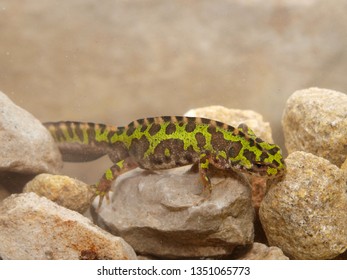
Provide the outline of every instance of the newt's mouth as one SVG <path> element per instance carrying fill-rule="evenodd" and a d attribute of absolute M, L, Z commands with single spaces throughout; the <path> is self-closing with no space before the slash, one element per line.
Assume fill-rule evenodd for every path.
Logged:
<path fill-rule="evenodd" d="M 243 171 L 255 176 L 268 177 L 273 177 L 271 178 L 279 177 L 283 176 L 285 170 L 284 165 L 282 165 L 278 166 L 278 164 L 266 162 L 254 162 L 250 168 L 243 168 Z"/>

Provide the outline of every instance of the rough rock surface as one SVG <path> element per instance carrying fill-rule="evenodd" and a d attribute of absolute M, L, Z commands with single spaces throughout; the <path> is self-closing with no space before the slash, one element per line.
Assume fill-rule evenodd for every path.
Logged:
<path fill-rule="evenodd" d="M 33 193 L 24 193 L 26 194 L 13 195 L 4 200 L 0 205 L 0 257 L 4 259 L 111 259 L 136 259 L 136 256 L 132 248 L 121 238 L 113 236 L 97 227 L 86 218 L 76 212 L 67 209 L 58 205 L 43 197 L 40 197 Z"/>
<path fill-rule="evenodd" d="M 112 198 L 112 204 L 102 208 L 100 212 L 100 223 L 113 233 L 124 238 L 139 254 L 152 255 L 165 258 L 172 258 L 229 255 L 236 245 L 252 244 L 254 235 L 253 230 L 254 211 L 251 202 L 251 188 L 246 184 L 235 174 L 225 177 L 221 174 L 212 177 L 213 190 L 210 198 L 202 201 L 202 186 L 197 173 L 187 172 L 188 166 L 158 173 L 151 173 L 137 169 L 120 177 Z"/>
<path fill-rule="evenodd" d="M 271 130 L 269 122 L 264 122 L 262 115 L 254 111 L 250 110 L 230 109 L 222 106 L 214 105 L 216 106 L 211 106 L 193 109 L 192 109 L 185 113 L 186 116 L 201 117 L 212 119 L 223 122 L 232 126 L 237 127 L 240 123 L 244 123 L 254 131 L 257 136 L 261 138 L 265 141 L 272 143 L 273 142 Z"/>
<path fill-rule="evenodd" d="M 273 246 L 269 247 L 264 244 L 255 242 L 256 243 L 253 243 L 250 249 L 245 252 L 245 253 L 240 255 L 237 259 L 242 260 L 288 260 L 289 258 L 285 256 L 280 248 L 276 247 Z"/>
<path fill-rule="evenodd" d="M 289 153 L 296 151 L 304 151 L 326 158 L 334 164 L 340 166 L 346 160 L 347 154 L 347 95 L 336 91 L 326 89 L 314 88 L 307 89 L 296 91 L 287 101 L 282 121 L 285 139 L 285 145 Z"/>
<path fill-rule="evenodd" d="M 90 207 L 91 203 L 95 196 L 95 189 L 84 183 L 78 180 L 66 176 L 46 174 L 38 175 L 32 180 L 27 183 L 22 192 L 35 192 L 38 196 L 43 196 L 53 201 L 62 206 L 80 213 L 83 213 Z"/>
<path fill-rule="evenodd" d="M 52 138 L 47 130 L 42 125 L 42 124 L 29 113 L 16 105 L 4 94 L 0 91 L 0 172 L 14 172 L 35 174 L 36 173 L 45 172 L 54 173 L 59 171 L 62 165 L 61 156 Z"/>
<path fill-rule="evenodd" d="M 346 174 L 327 160 L 305 152 L 294 152 L 286 158 L 287 173 L 283 181 L 271 188 L 262 202 L 259 213 L 262 224 L 270 245 L 280 247 L 286 256 L 296 259 L 331 259 L 344 252 L 347 247 L 347 205 L 346 182 Z"/>

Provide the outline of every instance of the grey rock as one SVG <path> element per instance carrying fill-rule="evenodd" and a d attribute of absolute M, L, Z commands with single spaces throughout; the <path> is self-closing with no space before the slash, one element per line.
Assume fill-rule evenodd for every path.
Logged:
<path fill-rule="evenodd" d="M 327 89 L 313 88 L 296 91 L 287 101 L 282 121 L 285 139 L 285 145 L 289 153 L 296 151 L 305 151 L 327 159 L 337 166 L 341 166 L 347 157 L 347 95 L 343 93 Z"/>
<path fill-rule="evenodd" d="M 254 235 L 253 230 L 254 212 L 251 201 L 251 190 L 248 184 L 244 183 L 236 174 L 225 177 L 221 174 L 212 177 L 213 190 L 210 198 L 206 199 L 201 195 L 202 189 L 198 173 L 185 173 L 190 167 L 182 167 L 158 173 L 151 173 L 140 170 L 135 170 L 119 177 L 110 205 L 104 206 L 99 213 L 100 217 L 99 223 L 116 235 L 123 237 L 139 254 L 152 255 L 164 258 L 199 257 L 226 255 L 230 254 L 236 245 L 252 244 Z"/>
<path fill-rule="evenodd" d="M 52 138 L 47 130 L 42 125 L 42 124 L 29 113 L 16 105 L 4 94 L 0 91 L 0 172 L 28 173 L 33 174 L 44 172 L 54 173 L 59 171 L 62 166 L 61 156 Z"/>
<path fill-rule="evenodd" d="M 259 213 L 261 222 L 270 245 L 280 247 L 286 255 L 295 259 L 332 259 L 347 250 L 347 204 L 346 183 L 347 177 L 345 173 L 327 160 L 305 152 L 294 152 L 286 158 L 287 173 L 284 179 L 269 190 L 261 204 Z"/>
<path fill-rule="evenodd" d="M 33 193 L 26 193 L 22 194 L 12 195 L 1 202 L 0 207 L 0 258 L 13 260 L 26 259 L 44 260 L 50 259 L 136 259 L 136 256 L 132 248 L 121 238 L 112 235 L 104 231 L 93 224 L 89 220 L 78 213 L 62 207 L 43 197 L 40 197 Z"/>

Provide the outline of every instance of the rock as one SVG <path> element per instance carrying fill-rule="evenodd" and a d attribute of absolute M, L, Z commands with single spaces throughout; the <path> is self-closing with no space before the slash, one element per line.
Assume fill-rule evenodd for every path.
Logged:
<path fill-rule="evenodd" d="M 251 202 L 251 188 L 239 178 L 237 174 L 230 174 L 226 177 L 217 173 L 212 178 L 213 191 L 210 197 L 203 202 L 202 187 L 198 173 L 186 172 L 190 167 L 183 167 L 156 173 L 152 173 L 138 169 L 121 176 L 116 185 L 111 204 L 101 208 L 100 215 L 98 223 L 105 227 L 114 234 L 123 237 L 139 254 L 155 256 L 161 258 L 204 257 L 211 256 L 229 255 L 236 245 L 244 245 L 253 243 L 253 224 L 254 212 Z"/>
<path fill-rule="evenodd" d="M 286 158 L 287 173 L 284 179 L 270 189 L 261 204 L 259 213 L 261 222 L 270 245 L 280 247 L 286 256 L 296 259 L 331 259 L 344 252 L 347 247 L 347 205 L 346 182 L 346 174 L 327 160 L 305 152 L 294 152 Z"/>
<path fill-rule="evenodd" d="M 33 193 L 25 193 L 13 195 L 4 200 L 0 205 L 0 256 L 4 259 L 34 259 L 38 260 L 51 259 L 136 259 L 136 256 L 132 248 L 121 238 L 112 235 L 95 226 L 86 218 L 76 212 L 67 209 L 58 205 L 43 197 L 40 197 Z"/>
<path fill-rule="evenodd" d="M 240 255 L 237 259 L 240 260 L 288 260 L 289 258 L 285 256 L 280 248 L 271 246 L 272 247 L 269 247 L 264 244 L 254 242 L 247 251 Z"/>
<path fill-rule="evenodd" d="M 62 206 L 80 213 L 83 213 L 90 207 L 91 203 L 95 196 L 95 189 L 88 185 L 76 179 L 71 178 L 67 176 L 56 175 L 46 174 L 41 174 L 36 176 L 33 180 L 27 183 L 22 192 L 35 192 L 38 196 L 43 196 L 53 201 Z"/>
<path fill-rule="evenodd" d="M 288 99 L 283 116 L 282 122 L 285 139 L 285 145 L 289 153 L 296 151 L 305 151 L 327 159 L 332 163 L 339 166 L 346 160 L 347 154 L 347 95 L 336 91 L 326 89 L 314 88 L 311 88 L 297 91 Z"/>
<path fill-rule="evenodd" d="M 261 138 L 265 141 L 272 143 L 273 142 L 271 130 L 269 122 L 263 122 L 263 116 L 254 111 L 250 110 L 231 109 L 221 106 L 209 106 L 205 107 L 192 109 L 185 113 L 186 116 L 198 117 L 202 117 L 216 120 L 230 125 L 236 127 L 241 123 L 243 123 L 253 130 L 256 135 Z"/>
<path fill-rule="evenodd" d="M 44 172 L 54 173 L 59 171 L 62 166 L 61 156 L 49 132 L 42 126 L 40 122 L 29 113 L 17 106 L 4 94 L 0 92 L 0 147 L 0 173 L 9 172 L 32 174 Z"/>

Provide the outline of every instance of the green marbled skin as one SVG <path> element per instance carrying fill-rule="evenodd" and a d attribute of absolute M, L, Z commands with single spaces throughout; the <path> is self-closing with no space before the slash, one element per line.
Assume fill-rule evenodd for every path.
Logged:
<path fill-rule="evenodd" d="M 242 124 L 237 128 L 209 119 L 191 117 L 165 116 L 166 117 L 146 118 L 135 121 L 124 127 L 118 127 L 100 124 L 75 122 L 58 122 L 45 124 L 57 143 L 65 161 L 89 161 L 107 154 L 113 162 L 113 166 L 106 171 L 103 177 L 97 185 L 97 194 L 101 196 L 100 203 L 109 190 L 112 182 L 118 175 L 137 167 L 152 170 L 167 169 L 190 164 L 198 163 L 200 175 L 206 189 L 211 190 L 211 185 L 209 177 L 209 169 L 210 165 L 223 170 L 233 170 L 267 178 L 272 178 L 282 176 L 286 170 L 280 148 L 276 145 L 265 142 L 256 136 L 251 129 Z"/>

